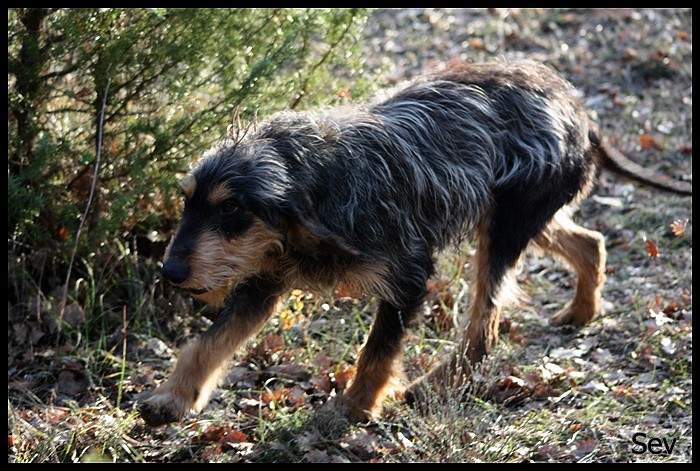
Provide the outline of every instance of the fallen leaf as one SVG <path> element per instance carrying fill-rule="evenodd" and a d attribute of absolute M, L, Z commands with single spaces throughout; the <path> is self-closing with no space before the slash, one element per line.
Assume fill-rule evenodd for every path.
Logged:
<path fill-rule="evenodd" d="M 576 450 L 575 452 L 577 456 L 581 457 L 588 454 L 592 452 L 596 449 L 598 442 L 596 439 L 588 439 L 590 440 L 585 440 L 576 444 Z"/>
<path fill-rule="evenodd" d="M 263 377 L 267 378 L 271 378 L 275 377 L 297 381 L 301 381 L 309 379 L 311 375 L 311 373 L 305 369 L 303 365 L 299 363 L 284 363 L 282 364 L 274 365 L 266 369 L 262 373 Z"/>
<path fill-rule="evenodd" d="M 69 415 L 70 411 L 68 408 L 51 407 L 47 412 L 41 414 L 43 420 L 56 422 L 65 419 Z"/>
<path fill-rule="evenodd" d="M 662 148 L 656 139 L 649 134 L 645 133 L 639 137 L 639 141 L 643 150 L 647 150 L 652 149 L 661 150 Z"/>
<path fill-rule="evenodd" d="M 474 38 L 470 41 L 470 45 L 475 48 L 479 50 L 481 50 L 484 48 L 484 44 L 482 40 L 478 38 Z"/>
<path fill-rule="evenodd" d="M 402 432 L 398 431 L 397 433 L 397 437 L 404 448 L 412 448 L 415 446 L 414 445 Z"/>
<path fill-rule="evenodd" d="M 327 394 L 329 394 L 333 388 L 333 384 L 328 376 L 329 375 L 320 375 L 316 376 L 313 376 L 310 381 L 317 391 Z"/>
<path fill-rule="evenodd" d="M 672 301 L 669 305 L 664 308 L 663 308 L 662 312 L 667 316 L 669 316 L 674 313 L 679 312 L 680 308 L 677 302 L 673 301 Z"/>
<path fill-rule="evenodd" d="M 584 355 L 588 351 L 582 347 L 574 348 L 568 348 L 558 347 L 550 351 L 549 356 L 554 359 L 565 359 L 578 358 Z"/>
<path fill-rule="evenodd" d="M 681 40 L 685 40 L 689 39 L 689 34 L 685 31 L 679 31 L 678 36 L 679 39 Z"/>
<path fill-rule="evenodd" d="M 341 363 L 334 372 L 329 375 L 336 385 L 336 390 L 340 391 L 344 390 L 349 382 L 354 376 L 355 371 L 354 366 L 347 363 Z"/>
<path fill-rule="evenodd" d="M 557 460 L 561 458 L 562 452 L 562 448 L 552 445 L 544 445 L 537 449 L 535 457 L 540 458 L 544 461 L 545 460 Z"/>
<path fill-rule="evenodd" d="M 65 228 L 63 227 L 58 230 L 58 235 L 60 242 L 64 242 L 70 238 L 70 232 Z"/>
<path fill-rule="evenodd" d="M 228 441 L 236 443 L 241 443 L 249 441 L 247 435 L 243 432 L 239 430 L 232 430 L 226 435 L 227 441 Z"/>
<path fill-rule="evenodd" d="M 620 386 L 617 386 L 613 394 L 614 396 L 619 397 L 627 397 L 631 396 L 635 394 L 633 389 L 631 388 L 633 387 L 622 385 L 618 385 Z"/>
<path fill-rule="evenodd" d="M 544 368 L 549 371 L 552 375 L 558 376 L 563 374 L 564 372 L 563 368 L 558 365 L 554 363 L 549 362 L 545 364 L 544 363 Z"/>
<path fill-rule="evenodd" d="M 643 239 L 645 243 L 646 247 L 647 254 L 650 258 L 654 259 L 659 257 L 660 253 L 657 245 L 650 239 L 645 236 Z"/>
<path fill-rule="evenodd" d="M 58 391 L 67 396 L 73 398 L 86 391 L 88 387 L 88 383 L 82 368 L 72 365 L 68 365 L 65 369 L 60 372 L 58 376 Z"/>
<path fill-rule="evenodd" d="M 45 335 L 43 331 L 37 326 L 33 325 L 29 334 L 29 339 L 32 345 L 38 345 L 40 341 L 44 336 Z"/>
<path fill-rule="evenodd" d="M 532 391 L 531 388 L 527 387 L 524 380 L 513 376 L 507 376 L 507 377 L 491 385 L 486 393 L 486 397 L 493 398 L 498 402 L 511 403 L 515 403 L 532 395 Z"/>
<path fill-rule="evenodd" d="M 245 366 L 238 366 L 233 368 L 232 368 L 226 376 L 225 382 L 229 384 L 232 388 L 239 389 L 251 389 L 255 387 L 261 375 L 260 372 L 252 370 Z"/>
<path fill-rule="evenodd" d="M 665 324 L 672 323 L 674 320 L 664 314 L 663 311 L 657 311 L 653 309 L 648 309 L 649 314 L 652 319 L 654 319 L 653 325 L 657 326 L 661 326 Z M 655 329 L 651 326 L 648 328 L 653 332 Z M 650 332 L 647 333 L 650 334 Z"/>
<path fill-rule="evenodd" d="M 454 58 L 449 59 L 447 63 L 447 67 L 450 68 L 455 68 L 464 65 L 465 63 L 461 58 L 457 57 L 452 57 Z"/>
<path fill-rule="evenodd" d="M 195 442 L 223 442 L 238 443 L 247 442 L 248 438 L 246 434 L 240 430 L 234 429 L 229 425 L 219 425 L 211 424 L 206 426 L 200 432 L 194 439 Z"/>
<path fill-rule="evenodd" d="M 76 303 L 69 303 L 65 308 L 63 318 L 63 322 L 64 322 L 74 327 L 78 327 L 84 323 L 86 318 L 84 309 Z"/>
<path fill-rule="evenodd" d="M 533 388 L 533 397 L 540 400 L 545 399 L 552 397 L 558 397 L 562 395 L 562 392 L 549 385 L 544 384 L 542 385 L 538 385 Z"/>
<path fill-rule="evenodd" d="M 275 404 L 282 403 L 282 405 L 286 404 L 287 388 L 283 387 L 280 387 L 274 390 L 267 390 L 261 394 L 261 400 L 263 403 L 267 403 L 270 408 L 274 408 Z"/>
<path fill-rule="evenodd" d="M 525 375 L 525 379 L 527 386 L 532 392 L 532 396 L 536 399 L 545 399 L 549 397 L 556 397 L 561 395 L 561 392 L 552 387 L 546 383 L 538 372 L 532 372 Z"/>
<path fill-rule="evenodd" d="M 254 416 L 258 416 L 259 412 L 261 409 L 262 404 L 259 399 L 249 398 L 242 398 L 238 401 L 238 405 L 243 413 L 247 415 Z"/>
<path fill-rule="evenodd" d="M 268 357 L 277 352 L 283 350 L 285 342 L 283 337 L 280 335 L 272 333 L 269 333 L 263 337 L 263 338 L 254 350 L 256 356 Z"/>
<path fill-rule="evenodd" d="M 580 392 L 589 393 L 600 392 L 604 393 L 608 392 L 609 388 L 605 384 L 597 380 L 593 380 L 579 387 Z"/>
<path fill-rule="evenodd" d="M 675 235 L 680 237 L 685 235 L 686 224 L 690 221 L 687 217 L 682 219 L 677 219 L 672 222 L 670 226 L 674 234 Z"/>
<path fill-rule="evenodd" d="M 291 406 L 299 406 L 303 404 L 304 400 L 307 396 L 305 390 L 298 385 L 293 386 L 288 392 L 287 403 Z"/>
<path fill-rule="evenodd" d="M 327 463 L 331 462 L 331 458 L 326 451 L 314 449 L 308 452 L 304 455 L 304 459 L 308 462 L 313 463 Z"/>
<path fill-rule="evenodd" d="M 202 458 L 208 461 L 212 461 L 216 456 L 224 452 L 222 444 L 216 444 L 210 447 L 206 447 L 202 453 Z"/>
<path fill-rule="evenodd" d="M 681 145 L 677 147 L 677 150 L 680 152 L 687 154 L 692 154 L 692 145 L 688 144 L 684 144 L 686 145 Z"/>
<path fill-rule="evenodd" d="M 349 451 L 361 458 L 366 460 L 371 458 L 378 450 L 378 438 L 375 434 L 364 431 L 357 432 L 344 439 L 347 442 Z"/>
<path fill-rule="evenodd" d="M 77 197 L 83 198 L 88 196 L 91 187 L 93 175 L 93 169 L 88 169 L 81 175 L 76 178 L 68 185 L 68 189 Z"/>
<path fill-rule="evenodd" d="M 298 313 L 287 309 L 280 313 L 278 317 L 281 322 L 281 326 L 282 330 L 287 330 L 294 326 L 301 318 Z"/>
<path fill-rule="evenodd" d="M 574 23 L 578 21 L 578 17 L 576 14 L 572 13 L 564 13 L 559 19 L 562 24 L 570 23 Z"/>
<path fill-rule="evenodd" d="M 216 442 L 221 441 L 227 430 L 224 426 L 220 425 L 215 425 L 206 425 L 199 433 L 194 440 L 196 442 Z"/>
<path fill-rule="evenodd" d="M 158 338 L 154 337 L 149 339 L 146 344 L 146 348 L 158 356 L 172 357 L 173 353 L 172 349 L 167 346 L 167 344 Z"/>

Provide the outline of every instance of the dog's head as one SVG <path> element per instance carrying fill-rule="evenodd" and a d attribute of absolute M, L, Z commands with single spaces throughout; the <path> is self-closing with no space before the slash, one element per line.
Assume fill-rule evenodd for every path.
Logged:
<path fill-rule="evenodd" d="M 279 271 L 283 257 L 324 257 L 351 256 L 357 254 L 347 243 L 331 231 L 318 219 L 307 191 L 297 182 L 293 182 L 285 162 L 275 148 L 268 144 L 252 142 L 212 150 L 199 166 L 181 182 L 185 202 L 184 210 L 179 227 L 166 251 L 162 274 L 165 279 L 187 291 L 194 297 L 212 305 L 221 305 L 233 287 L 251 277 L 260 275 L 283 276 Z"/>

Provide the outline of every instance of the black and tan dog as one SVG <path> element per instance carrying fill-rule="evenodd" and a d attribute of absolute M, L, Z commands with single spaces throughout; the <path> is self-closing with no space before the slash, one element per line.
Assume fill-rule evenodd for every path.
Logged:
<path fill-rule="evenodd" d="M 214 148 L 183 182 L 185 206 L 181 224 L 166 253 L 162 277 L 203 301 L 222 308 L 212 327 L 180 354 L 174 374 L 140 407 L 143 417 L 150 425 L 179 420 L 190 410 L 202 410 L 228 359 L 273 313 L 279 298 L 292 287 L 331 287 L 342 281 L 362 288 L 380 299 L 376 318 L 357 363 L 357 375 L 343 398 L 353 420 L 367 420 L 397 384 L 405 326 L 414 318 L 426 295 L 426 282 L 433 272 L 433 253 L 469 234 L 478 240 L 470 320 L 461 344 L 470 362 L 478 362 L 496 343 L 501 296 L 506 279 L 527 247 L 534 245 L 564 260 L 579 276 L 573 300 L 553 317 L 553 323 L 584 325 L 600 310 L 606 253 L 603 235 L 576 225 L 569 216 L 572 206 L 589 192 L 599 164 L 656 187 L 690 195 L 690 185 L 654 176 L 606 145 L 572 92 L 572 86 L 543 65 L 527 63 L 466 65 L 416 80 L 385 100 L 364 106 L 345 107 L 313 113 L 279 113 L 242 140 Z M 432 372 L 428 379 L 438 388 L 464 360 L 457 355 Z M 420 385 L 417 381 L 407 392 L 409 399 Z"/>

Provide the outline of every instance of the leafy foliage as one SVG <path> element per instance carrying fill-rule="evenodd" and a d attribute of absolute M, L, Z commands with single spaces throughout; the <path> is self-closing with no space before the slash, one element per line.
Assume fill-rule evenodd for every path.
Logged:
<path fill-rule="evenodd" d="M 360 56 L 354 50 L 366 14 L 361 10 L 215 9 L 10 9 L 8 16 L 8 238 L 16 251 L 23 253 L 41 248 L 51 258 L 63 261 L 84 209 L 96 156 L 97 120 L 107 88 L 102 159 L 98 190 L 83 245 L 83 254 L 124 235 L 141 235 L 173 224 L 177 178 L 211 143 L 223 135 L 234 109 L 239 106 L 244 119 L 263 116 L 277 110 L 331 102 L 337 98 L 331 90 L 348 88 L 347 76 L 355 80 L 362 75 Z"/>

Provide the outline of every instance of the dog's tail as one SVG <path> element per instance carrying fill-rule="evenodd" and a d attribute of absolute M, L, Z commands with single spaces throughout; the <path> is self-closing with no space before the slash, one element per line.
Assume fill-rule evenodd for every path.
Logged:
<path fill-rule="evenodd" d="M 683 195 L 692 195 L 692 184 L 672 179 L 667 176 L 663 176 L 655 173 L 649 169 L 641 166 L 631 160 L 618 150 L 606 139 L 595 132 L 591 132 L 589 137 L 597 152 L 598 161 L 601 166 L 607 169 L 620 174 L 635 181 L 660 189 Z"/>

